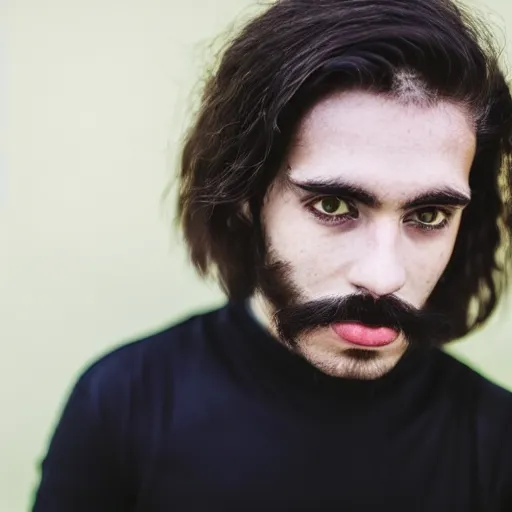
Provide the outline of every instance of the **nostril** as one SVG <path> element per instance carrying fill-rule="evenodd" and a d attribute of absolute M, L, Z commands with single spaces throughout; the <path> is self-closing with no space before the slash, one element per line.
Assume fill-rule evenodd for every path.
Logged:
<path fill-rule="evenodd" d="M 357 285 L 355 285 L 355 287 L 358 293 L 370 296 L 374 298 L 375 300 L 379 299 L 380 296 L 378 294 L 363 286 Z"/>

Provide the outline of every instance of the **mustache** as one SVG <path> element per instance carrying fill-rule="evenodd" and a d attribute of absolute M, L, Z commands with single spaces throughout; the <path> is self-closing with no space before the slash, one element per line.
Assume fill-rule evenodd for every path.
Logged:
<path fill-rule="evenodd" d="M 436 346 L 451 338 L 452 327 L 449 318 L 443 314 L 425 309 L 419 309 L 404 301 L 392 295 L 376 298 L 367 294 L 354 294 L 343 297 L 333 297 L 302 303 L 290 304 L 278 309 L 274 315 L 274 319 L 279 336 L 285 341 L 293 345 L 297 337 L 319 328 L 342 322 L 356 322 L 375 327 L 388 327 L 403 333 L 410 343 Z"/>

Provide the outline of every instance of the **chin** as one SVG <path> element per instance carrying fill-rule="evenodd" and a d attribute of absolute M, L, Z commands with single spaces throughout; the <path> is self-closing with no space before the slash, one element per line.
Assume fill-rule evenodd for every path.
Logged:
<path fill-rule="evenodd" d="M 394 368 L 403 354 L 405 350 L 395 351 L 385 351 L 354 348 L 337 351 L 316 350 L 310 349 L 301 350 L 302 355 L 308 362 L 327 375 L 334 377 L 355 380 L 375 380 L 384 376 Z"/>

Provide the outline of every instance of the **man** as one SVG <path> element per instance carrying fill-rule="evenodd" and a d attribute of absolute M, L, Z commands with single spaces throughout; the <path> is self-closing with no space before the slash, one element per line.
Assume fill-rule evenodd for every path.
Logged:
<path fill-rule="evenodd" d="M 205 89 L 200 110 L 188 134 L 182 155 L 179 217 L 194 264 L 203 275 L 214 274 L 230 299 L 226 306 L 119 349 L 98 361 L 82 375 L 69 399 L 49 447 L 34 508 L 38 511 L 373 511 L 512 511 L 512 395 L 440 350 L 446 342 L 460 338 L 484 324 L 503 295 L 510 264 L 512 99 L 485 28 L 449 0 L 279 0 L 247 25 L 231 43 Z"/>

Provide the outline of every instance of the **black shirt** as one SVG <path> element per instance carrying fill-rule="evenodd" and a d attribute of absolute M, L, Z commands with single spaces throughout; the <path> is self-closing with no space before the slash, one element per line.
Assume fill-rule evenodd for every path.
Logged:
<path fill-rule="evenodd" d="M 42 476 L 33 512 L 315 511 L 497 512 L 512 511 L 512 395 L 440 350 L 408 351 L 392 371 L 376 381 L 352 381 L 326 376 L 276 341 L 253 319 L 242 304 L 230 304 L 220 309 L 199 315 L 156 335 L 124 346 L 101 358 L 80 377 L 67 403 L 42 466 Z"/>

